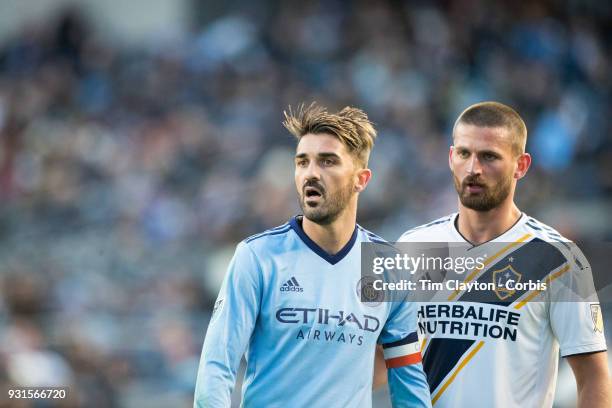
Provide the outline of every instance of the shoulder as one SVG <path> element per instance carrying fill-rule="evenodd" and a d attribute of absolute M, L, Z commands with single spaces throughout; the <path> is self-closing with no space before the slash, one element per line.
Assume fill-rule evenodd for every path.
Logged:
<path fill-rule="evenodd" d="M 436 236 L 439 236 L 439 233 L 444 231 L 448 224 L 452 223 L 456 213 L 454 213 L 440 218 L 408 230 L 401 235 L 398 239 L 398 242 L 407 241 L 425 241 L 430 240 Z"/>
<path fill-rule="evenodd" d="M 238 246 L 238 248 L 244 247 L 249 249 L 254 252 L 259 252 L 271 249 L 283 242 L 287 237 L 287 236 L 292 229 L 290 223 L 288 222 L 279 226 L 248 237 L 241 242 Z"/>
<path fill-rule="evenodd" d="M 583 270 L 588 265 L 588 261 L 576 243 L 561 234 L 553 228 L 541 222 L 536 219 L 525 214 L 524 216 L 527 217 L 524 227 L 533 237 L 530 242 L 532 243 L 537 242 L 541 243 L 541 257 L 545 259 L 550 258 L 559 257 L 573 266 L 577 266 L 579 270 Z"/>
<path fill-rule="evenodd" d="M 527 218 L 524 224 L 524 228 L 535 237 L 540 239 L 546 242 L 570 243 L 572 241 L 567 238 L 561 235 L 558 231 L 551 227 L 526 214 L 522 215 Z"/>
<path fill-rule="evenodd" d="M 266 269 L 271 259 L 275 258 L 279 254 L 286 252 L 290 241 L 288 238 L 291 228 L 288 222 L 275 228 L 272 228 L 246 238 L 237 244 L 234 254 L 233 262 L 244 267 L 248 265 L 255 266 L 259 269 Z"/>
<path fill-rule="evenodd" d="M 389 244 L 388 241 L 383 238 L 364 228 L 358 224 L 357 223 L 357 228 L 364 238 L 364 241 L 377 243 L 384 244 Z"/>

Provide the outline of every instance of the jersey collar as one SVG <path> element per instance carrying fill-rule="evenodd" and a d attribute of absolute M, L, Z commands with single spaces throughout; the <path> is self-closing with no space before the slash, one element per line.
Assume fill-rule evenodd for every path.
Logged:
<path fill-rule="evenodd" d="M 471 246 L 470 250 L 472 249 L 491 242 L 503 242 L 509 238 L 507 237 L 511 234 L 521 225 L 528 219 L 525 213 L 521 212 L 521 215 L 513 225 L 505 231 L 499 235 L 485 242 L 476 245 L 467 240 L 458 230 L 457 224 L 459 213 L 457 212 L 451 218 L 449 225 L 453 234 L 459 241 L 463 241 Z"/>
<path fill-rule="evenodd" d="M 289 223 L 291 227 L 305 244 L 314 252 L 330 264 L 334 265 L 342 260 L 351 250 L 356 242 L 358 231 L 357 226 L 356 226 L 347 244 L 337 253 L 333 255 L 330 254 L 323 249 L 311 239 L 307 235 L 303 230 L 301 224 L 303 215 L 298 215 L 290 219 Z"/>

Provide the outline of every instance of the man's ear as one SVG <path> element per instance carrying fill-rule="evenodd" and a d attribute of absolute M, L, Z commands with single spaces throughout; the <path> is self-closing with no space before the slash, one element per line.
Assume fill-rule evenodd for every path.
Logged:
<path fill-rule="evenodd" d="M 522 153 L 517 160 L 517 165 L 516 169 L 514 173 L 514 178 L 518 180 L 524 177 L 526 174 L 530 166 L 532 161 L 531 157 L 529 153 Z"/>
<path fill-rule="evenodd" d="M 452 158 L 454 150 L 454 146 L 450 146 L 449 149 L 448 163 L 449 167 L 451 170 L 452 172 Z"/>
<path fill-rule="evenodd" d="M 366 168 L 358 170 L 356 177 L 356 183 L 354 187 L 355 191 L 358 192 L 362 192 L 366 187 L 370 180 L 372 176 L 372 173 L 370 169 Z"/>

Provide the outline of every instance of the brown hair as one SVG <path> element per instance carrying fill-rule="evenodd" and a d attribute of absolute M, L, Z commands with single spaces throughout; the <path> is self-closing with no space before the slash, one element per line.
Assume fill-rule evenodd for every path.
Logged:
<path fill-rule="evenodd" d="M 509 130 L 512 141 L 513 152 L 517 156 L 525 152 L 527 136 L 527 129 L 523 120 L 515 110 L 508 106 L 498 102 L 487 101 L 472 105 L 463 111 L 455 123 L 453 130 L 453 139 L 454 137 L 454 129 L 460 123 L 469 124 L 481 127 L 503 127 Z"/>
<path fill-rule="evenodd" d="M 313 102 L 307 107 L 302 103 L 295 113 L 289 105 L 288 111 L 283 111 L 285 119 L 282 125 L 299 141 L 305 134 L 319 134 L 326 133 L 337 137 L 359 161 L 363 166 L 367 166 L 368 159 L 376 137 L 376 131 L 373 125 L 369 120 L 366 113 L 359 109 L 347 106 L 337 113 L 328 113 L 326 109 Z"/>

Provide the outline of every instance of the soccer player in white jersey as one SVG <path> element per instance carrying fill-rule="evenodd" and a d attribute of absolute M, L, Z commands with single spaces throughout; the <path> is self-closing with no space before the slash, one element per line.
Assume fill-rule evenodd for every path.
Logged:
<path fill-rule="evenodd" d="M 241 357 L 246 354 L 247 367 L 242 392 L 242 404 L 247 407 L 371 407 L 372 377 L 376 344 L 381 343 L 389 352 L 389 384 L 393 406 L 401 407 L 429 407 L 431 401 L 418 346 L 416 306 L 408 303 L 362 303 L 360 296 L 360 242 L 385 242 L 356 224 L 358 194 L 365 189 L 371 177 L 367 164 L 376 133 L 365 113 L 358 109 L 346 107 L 335 115 L 314 104 L 295 113 L 286 113 L 284 125 L 298 140 L 295 158 L 295 181 L 303 216 L 296 216 L 284 225 L 250 237 L 240 243 L 230 264 L 205 337 L 195 392 L 194 407 L 228 407 Z"/>
<path fill-rule="evenodd" d="M 574 373 L 578 389 L 578 407 L 612 407 L 610 378 L 601 311 L 595 294 L 586 302 L 563 301 L 564 297 L 552 289 L 571 274 L 584 280 L 593 280 L 590 274 L 581 277 L 572 259 L 576 253 L 564 254 L 558 249 L 572 245 L 556 231 L 521 212 L 513 201 L 517 181 L 525 176 L 531 164 L 531 157 L 525 150 L 527 131 L 524 122 L 512 108 L 496 102 L 483 102 L 469 107 L 458 117 L 453 130 L 453 142 L 449 154 L 449 163 L 458 197 L 458 212 L 405 232 L 398 241 L 406 242 L 449 242 L 466 244 L 474 256 L 490 251 L 485 266 L 464 275 L 465 282 L 488 282 L 497 278 L 504 279 L 500 272 L 518 281 L 521 277 L 534 276 L 549 284 L 548 293 L 527 290 L 492 294 L 489 302 L 469 302 L 478 298 L 472 293 L 456 291 L 443 299 L 454 303 L 420 303 L 418 312 L 424 367 L 429 380 L 433 407 L 551 407 L 553 402 L 559 352 L 569 363 Z M 377 361 L 377 368 L 384 364 Z"/>

